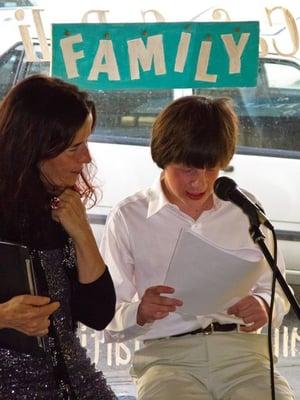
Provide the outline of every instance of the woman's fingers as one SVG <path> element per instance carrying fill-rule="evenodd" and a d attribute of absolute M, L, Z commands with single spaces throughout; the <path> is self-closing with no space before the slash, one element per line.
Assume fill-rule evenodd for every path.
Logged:
<path fill-rule="evenodd" d="M 49 303 L 50 298 L 41 296 L 22 295 L 14 297 L 9 301 L 3 305 L 5 308 L 3 314 L 5 317 L 4 325 L 3 327 L 15 329 L 28 335 L 33 336 L 37 336 L 42 333 L 43 335 L 48 333 L 48 329 L 50 325 L 50 317 L 60 306 L 59 302 L 55 302 Z"/>

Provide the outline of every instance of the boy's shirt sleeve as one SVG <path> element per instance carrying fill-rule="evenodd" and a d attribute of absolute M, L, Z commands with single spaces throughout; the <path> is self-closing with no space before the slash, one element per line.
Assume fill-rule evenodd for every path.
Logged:
<path fill-rule="evenodd" d="M 134 258 L 132 252 L 132 245 L 126 223 L 119 209 L 110 214 L 105 227 L 100 246 L 100 250 L 103 258 L 110 271 L 115 287 L 117 302 L 115 316 L 104 332 L 104 338 L 105 342 L 120 342 L 132 339 L 144 334 L 149 330 L 152 324 L 146 324 L 143 326 L 137 325 L 137 313 L 140 302 L 138 299 L 137 290 L 135 284 L 135 271 Z"/>

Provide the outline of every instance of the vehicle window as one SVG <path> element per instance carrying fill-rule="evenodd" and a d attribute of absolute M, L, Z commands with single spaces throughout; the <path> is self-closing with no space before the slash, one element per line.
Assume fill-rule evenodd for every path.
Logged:
<path fill-rule="evenodd" d="M 105 91 L 91 92 L 91 96 L 96 104 L 98 119 L 94 133 L 91 137 L 91 141 L 118 143 L 137 144 L 144 145 L 149 143 L 149 136 L 150 130 L 156 116 L 164 106 L 168 104 L 172 99 L 173 94 L 172 90 L 138 90 L 136 91 Z"/>
<path fill-rule="evenodd" d="M 44 74 L 48 75 L 49 73 L 50 68 L 50 64 L 49 62 L 45 62 L 37 61 L 38 62 L 30 63 L 26 63 L 26 76 L 29 76 L 37 74 Z"/>
<path fill-rule="evenodd" d="M 300 70 L 292 65 L 285 63 L 280 64 L 264 61 L 260 64 L 257 86 L 249 88 L 203 89 L 196 89 L 193 93 L 218 97 L 226 96 L 233 99 L 236 109 L 240 119 L 240 127 L 239 146 L 243 148 L 260 149 L 269 152 L 280 150 L 293 151 L 300 151 Z"/>
<path fill-rule="evenodd" d="M 0 0 L 0 9 L 3 8 L 10 8 L 21 7 L 34 6 L 33 2 L 32 2 L 28 0 Z"/>
<path fill-rule="evenodd" d="M 43 61 L 43 55 L 39 44 L 38 43 L 34 43 L 34 50 L 36 57 L 37 61 L 33 62 L 26 62 L 25 52 L 24 51 L 24 56 L 21 68 L 20 75 L 21 80 L 22 78 L 30 76 L 36 74 L 43 74 L 48 75 L 50 71 L 50 62 L 47 62 Z"/>
<path fill-rule="evenodd" d="M 268 83 L 270 88 L 293 89 L 300 90 L 300 69 L 290 65 L 285 64 L 273 63 L 265 63 L 265 67 L 267 75 Z"/>
<path fill-rule="evenodd" d="M 98 117 L 94 132 L 91 136 L 90 140 L 94 142 L 107 142 L 112 143 L 145 145 L 149 144 L 150 136 L 150 130 L 156 116 L 173 98 L 173 90 L 158 90 L 104 91 L 90 91 L 90 96 L 95 103 Z M 50 68 L 50 63 L 42 61 L 30 62 L 23 61 L 21 68 L 20 79 L 35 74 L 49 74 Z M 36 43 L 35 50 L 38 60 L 43 59 L 38 45 Z M 13 83 L 9 82 L 5 86 L 7 90 Z M 22 49 L 21 43 L 18 48 Z M 15 58 L 21 59 L 20 55 Z M 14 77 L 13 72 L 10 77 Z"/>
<path fill-rule="evenodd" d="M 0 59 L 0 99 L 2 98 L 14 83 L 20 63 L 20 61 L 22 58 L 23 47 L 21 45 L 15 47 L 12 49 L 7 51 Z"/>

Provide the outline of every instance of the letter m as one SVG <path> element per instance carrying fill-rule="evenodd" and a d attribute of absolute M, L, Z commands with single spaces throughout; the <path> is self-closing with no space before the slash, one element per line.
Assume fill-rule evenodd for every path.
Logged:
<path fill-rule="evenodd" d="M 141 38 L 127 41 L 128 47 L 129 60 L 131 79 L 140 79 L 140 75 L 139 64 L 144 71 L 150 71 L 153 61 L 154 63 L 154 67 L 155 75 L 161 75 L 166 74 L 166 70 L 162 35 L 156 35 L 152 36 L 149 36 L 147 42 L 146 47 Z"/>

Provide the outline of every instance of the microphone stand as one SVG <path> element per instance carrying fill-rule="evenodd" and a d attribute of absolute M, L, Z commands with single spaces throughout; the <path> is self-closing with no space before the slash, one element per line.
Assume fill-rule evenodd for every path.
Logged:
<path fill-rule="evenodd" d="M 256 213 L 250 214 L 252 215 L 248 215 L 250 222 L 250 226 L 249 231 L 252 238 L 254 242 L 258 245 L 275 275 L 275 277 L 280 285 L 292 308 L 299 320 L 300 320 L 300 307 L 296 299 L 286 281 L 278 267 L 275 262 L 264 241 L 265 237 L 259 228 L 260 224 L 259 218 Z"/>

